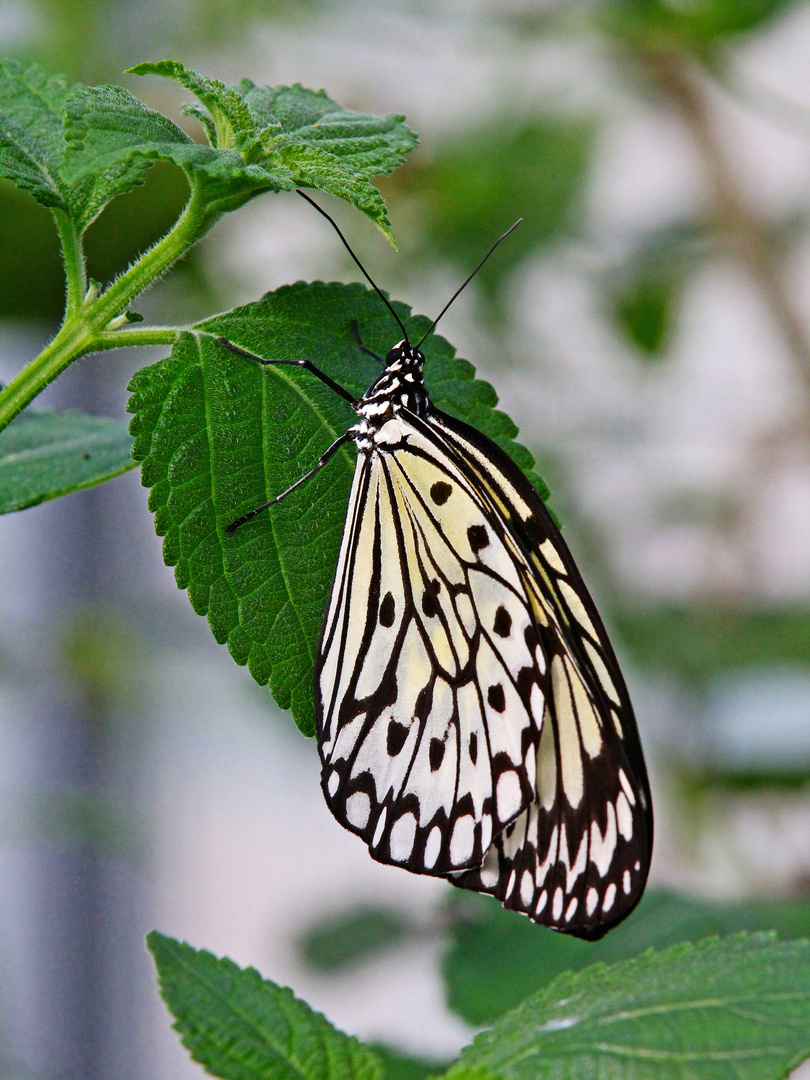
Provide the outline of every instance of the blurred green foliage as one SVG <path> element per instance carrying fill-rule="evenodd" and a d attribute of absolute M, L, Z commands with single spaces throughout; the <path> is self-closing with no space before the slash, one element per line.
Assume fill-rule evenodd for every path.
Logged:
<path fill-rule="evenodd" d="M 65 304 L 65 284 L 59 244 L 52 214 L 7 180 L 0 180 L 0 318 L 13 318 L 55 323 L 61 317 Z"/>
<path fill-rule="evenodd" d="M 673 326 L 677 299 L 676 290 L 672 282 L 664 277 L 647 275 L 628 282 L 620 294 L 616 296 L 614 311 L 617 322 L 627 337 L 648 357 L 659 357 L 668 343 Z"/>
<path fill-rule="evenodd" d="M 718 673 L 763 664 L 789 664 L 805 667 L 810 666 L 810 611 L 802 607 L 770 608 L 730 607 L 707 603 L 681 607 L 667 606 L 645 609 L 617 608 L 610 613 L 619 636 L 638 664 L 650 670 L 664 672 L 695 685 L 704 686 Z"/>
<path fill-rule="evenodd" d="M 174 225 L 188 197 L 189 191 L 185 176 L 180 169 L 164 162 L 156 162 L 147 175 L 145 182 L 124 195 L 114 199 L 100 216 L 90 226 L 86 235 L 86 250 L 89 275 L 103 284 L 108 283 L 127 266 L 135 260 Z M 196 251 L 192 250 L 187 259 L 196 259 Z"/>
<path fill-rule="evenodd" d="M 448 140 L 427 164 L 415 164 L 398 181 L 420 201 L 427 248 L 469 273 L 501 231 L 522 216 L 522 224 L 499 249 L 497 258 L 477 280 L 477 285 L 492 301 L 502 280 L 522 260 L 537 249 L 578 229 L 576 216 L 592 157 L 596 128 L 594 120 L 550 114 L 526 118 L 498 118 L 498 122 L 474 128 Z"/>
<path fill-rule="evenodd" d="M 599 961 L 611 962 L 634 956 L 650 947 L 660 949 L 677 942 L 695 942 L 712 935 L 728 935 L 739 931 L 776 930 L 783 939 L 806 937 L 810 934 L 810 899 L 787 902 L 748 901 L 737 903 L 710 903 L 659 889 L 648 889 L 634 914 L 599 942 L 590 943 L 546 929 L 482 896 L 451 896 L 448 906 L 450 945 L 441 962 L 450 1009 L 472 1024 L 487 1024 L 565 971 L 579 969 Z"/>
<path fill-rule="evenodd" d="M 605 0 L 596 11 L 597 25 L 638 48 L 668 51 L 690 51 L 700 54 L 725 43 L 732 37 L 761 28 L 796 4 L 797 0 L 682 0 L 678 2 L 663 0 Z"/>
<path fill-rule="evenodd" d="M 381 1060 L 383 1067 L 383 1073 L 385 1080 L 421 1080 L 432 1075 L 434 1076 L 444 1072 L 450 1062 L 411 1057 L 399 1050 L 383 1044 L 372 1043 L 371 1048 Z"/>
<path fill-rule="evenodd" d="M 363 906 L 340 913 L 309 928 L 298 940 L 298 949 L 304 962 L 314 971 L 323 973 L 338 972 L 363 961 L 375 954 L 401 943 L 414 929 L 412 922 L 405 914 L 392 908 L 378 908 Z"/>

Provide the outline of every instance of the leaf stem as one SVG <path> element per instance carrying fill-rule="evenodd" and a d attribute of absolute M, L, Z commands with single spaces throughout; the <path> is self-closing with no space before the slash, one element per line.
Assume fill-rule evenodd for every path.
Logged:
<path fill-rule="evenodd" d="M 98 351 L 134 346 L 159 345 L 173 345 L 188 327 L 176 326 L 162 326 L 150 327 L 139 326 L 135 327 L 125 327 L 117 330 L 104 332 L 98 336 L 94 348 Z"/>
<path fill-rule="evenodd" d="M 80 236 L 70 216 L 62 209 L 54 208 L 53 212 L 60 238 L 66 277 L 66 316 L 79 310 L 87 292 L 86 264 Z"/>
<path fill-rule="evenodd" d="M 63 246 L 67 283 L 67 303 L 64 323 L 54 338 L 37 357 L 24 367 L 0 394 L 0 431 L 53 380 L 75 360 L 88 353 L 132 345 L 173 344 L 183 327 L 134 327 L 125 325 L 111 329 L 109 323 L 126 309 L 133 300 L 160 277 L 200 239 L 220 216 L 200 186 L 193 186 L 190 199 L 174 227 L 100 295 L 88 290 L 85 264 L 79 236 L 67 214 L 62 211 L 54 212 Z"/>

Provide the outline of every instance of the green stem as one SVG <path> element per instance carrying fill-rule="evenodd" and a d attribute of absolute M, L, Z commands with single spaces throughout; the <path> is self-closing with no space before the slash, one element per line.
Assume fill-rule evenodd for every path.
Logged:
<path fill-rule="evenodd" d="M 211 227 L 218 216 L 199 188 L 192 188 L 191 197 L 176 225 L 98 297 L 87 297 L 86 275 L 80 241 L 67 216 L 57 212 L 57 222 L 64 247 L 68 297 L 65 321 L 57 334 L 44 350 L 17 375 L 0 394 L 0 431 L 52 381 L 75 360 L 88 353 L 127 345 L 172 344 L 182 329 L 169 327 L 108 329 L 108 324 L 188 250 Z"/>
<path fill-rule="evenodd" d="M 157 345 L 173 345 L 187 328 L 174 326 L 160 327 L 123 327 L 117 330 L 105 332 L 98 336 L 95 349 L 99 351 L 134 346 Z"/>
<path fill-rule="evenodd" d="M 66 316 L 78 311 L 84 300 L 87 289 L 86 269 L 81 239 L 72 220 L 64 210 L 54 208 L 53 212 L 56 222 L 62 247 L 63 258 L 66 276 Z"/>
<path fill-rule="evenodd" d="M 93 337 L 92 330 L 75 318 L 69 318 L 57 334 L 35 359 L 30 362 L 5 388 L 0 395 L 0 431 L 75 359 L 91 350 Z"/>
<path fill-rule="evenodd" d="M 211 211 L 209 203 L 199 188 L 193 188 L 191 197 L 175 227 L 107 288 L 92 305 L 94 323 L 101 329 L 112 319 L 125 310 L 134 299 L 161 276 L 200 239 L 211 227 L 220 214 Z"/>

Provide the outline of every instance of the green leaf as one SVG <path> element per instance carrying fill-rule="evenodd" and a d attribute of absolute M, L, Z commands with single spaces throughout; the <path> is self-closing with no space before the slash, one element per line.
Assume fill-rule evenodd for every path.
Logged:
<path fill-rule="evenodd" d="M 191 142 L 172 122 L 142 105 L 118 87 L 91 88 L 71 84 L 64 75 L 48 76 L 36 65 L 25 66 L 15 61 L 0 61 L 0 176 L 6 176 L 45 206 L 68 211 L 81 234 L 110 200 L 141 183 L 150 162 L 142 157 L 112 153 L 115 146 L 129 146 L 133 140 L 180 138 Z M 76 160 L 81 160 L 83 168 L 73 167 Z"/>
<path fill-rule="evenodd" d="M 253 118 L 242 96 L 236 89 L 227 87 L 218 80 L 203 76 L 176 61 L 163 61 L 154 63 L 142 63 L 128 69 L 129 73 L 140 75 L 152 74 L 172 79 L 195 94 L 204 107 L 202 114 L 211 120 L 205 127 L 214 148 L 248 150 L 254 129 Z M 195 108 L 194 115 L 202 115 Z"/>
<path fill-rule="evenodd" d="M 449 1079 L 497 1077 L 501 1080 L 541 1080 L 545 1077 L 620 1078 L 624 1080 L 769 1080 L 783 1077 L 810 1054 L 810 942 L 778 943 L 774 934 L 675 945 L 660 953 L 649 951 L 636 958 L 610 966 L 595 965 L 577 973 L 567 973 L 519 1006 L 474 1040 L 446 1075 Z"/>
<path fill-rule="evenodd" d="M 339 913 L 312 926 L 299 938 L 298 947 L 304 961 L 311 969 L 320 972 L 337 972 L 364 961 L 373 955 L 399 944 L 415 929 L 412 923 L 401 911 L 391 908 L 360 907 Z"/>
<path fill-rule="evenodd" d="M 59 166 L 64 143 L 62 127 L 63 103 L 71 85 L 64 76 L 48 76 L 37 64 L 27 65 L 3 58 L 0 62 L 0 176 L 7 177 L 46 207 L 67 209 L 66 191 L 59 178 Z"/>
<path fill-rule="evenodd" d="M 281 708 L 289 708 L 304 733 L 314 733 L 313 666 L 317 642 L 344 523 L 354 465 L 355 450 L 349 446 L 296 493 L 229 536 L 223 530 L 240 515 L 280 493 L 305 473 L 337 436 L 355 422 L 352 408 L 308 372 L 288 367 L 267 368 L 233 355 L 215 341 L 219 334 L 266 358 L 309 359 L 359 398 L 380 371 L 376 362 L 360 352 L 352 330 L 355 322 L 366 345 L 383 355 L 397 337 L 397 329 L 376 294 L 360 285 L 298 283 L 268 294 L 260 301 L 203 323 L 182 338 L 168 359 L 139 372 L 131 382 L 135 458 L 142 462 L 142 482 L 149 487 L 157 534 L 164 536 L 164 557 L 198 613 L 207 615 L 214 636 L 271 691 Z M 474 371 L 441 336 L 431 335 L 426 342 L 426 380 L 435 405 L 475 425 L 508 451 L 544 495 L 548 491 L 532 470 L 532 455 L 514 441 L 516 426 L 494 407 L 498 399 L 491 386 L 473 378 Z M 396 306 L 413 341 L 430 326 L 425 317 L 411 318 L 407 308 Z"/>
<path fill-rule="evenodd" d="M 221 959 L 153 931 L 146 940 L 157 966 L 161 995 L 175 1018 L 174 1026 L 192 1057 L 212 1075 L 232 1080 L 382 1080 L 380 1061 L 371 1050 L 333 1027 L 325 1018 L 293 995 L 292 991 L 262 978 L 254 968 L 241 969 L 228 958 Z"/>
<path fill-rule="evenodd" d="M 183 167 L 195 182 L 204 184 L 209 199 L 235 205 L 262 190 L 291 190 L 299 186 L 316 188 L 347 200 L 371 218 L 394 243 L 383 199 L 370 182 L 372 176 L 393 171 L 416 144 L 416 136 L 405 126 L 400 115 L 379 117 L 343 109 L 321 92 L 312 92 L 298 85 L 291 87 L 256 86 L 247 79 L 234 88 L 204 77 L 172 61 L 141 64 L 129 70 L 137 74 L 159 74 L 179 82 L 198 97 L 201 103 L 185 109 L 202 121 L 212 145 L 204 147 L 121 139 L 114 153 L 121 159 L 162 157 Z M 111 159 L 104 146 L 97 149 L 92 140 L 94 124 L 88 124 L 82 152 L 71 157 L 70 175 L 77 177 Z"/>
<path fill-rule="evenodd" d="M 74 207 L 82 229 L 91 222 L 109 201 L 142 183 L 154 158 L 173 160 L 184 152 L 192 157 L 195 150 L 204 152 L 206 148 L 196 146 L 184 132 L 163 115 L 148 108 L 122 88 L 115 86 L 86 87 L 80 85 L 69 95 L 65 103 L 65 146 L 62 169 L 63 178 L 83 195 L 79 204 Z"/>
<path fill-rule="evenodd" d="M 49 411 L 35 412 L 28 410 L 16 417 L 0 434 L 0 513 L 16 511 L 108 480 L 136 466 L 131 453 L 132 439 L 124 422 L 74 411 L 62 412 Z"/>
<path fill-rule="evenodd" d="M 589 943 L 535 925 L 483 897 L 452 894 L 448 903 L 450 944 L 441 961 L 449 1007 L 469 1023 L 477 1025 L 489 1023 L 567 970 L 579 970 L 598 960 L 610 962 L 629 958 L 650 947 L 659 949 L 678 942 L 696 942 L 709 935 L 726 935 L 740 931 L 776 930 L 784 938 L 810 936 L 810 900 L 772 902 L 752 900 L 736 903 L 713 903 L 658 889 L 648 889 L 633 916 L 596 943 Z"/>

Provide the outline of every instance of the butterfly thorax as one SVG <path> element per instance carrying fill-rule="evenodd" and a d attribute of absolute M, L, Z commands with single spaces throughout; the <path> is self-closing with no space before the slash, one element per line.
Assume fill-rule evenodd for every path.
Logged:
<path fill-rule="evenodd" d="M 384 370 L 367 391 L 356 409 L 361 419 L 354 429 L 358 451 L 370 453 L 380 441 L 377 437 L 387 423 L 396 418 L 402 409 L 423 419 L 428 415 L 429 401 L 423 379 L 424 354 L 403 340 L 388 352 Z"/>

